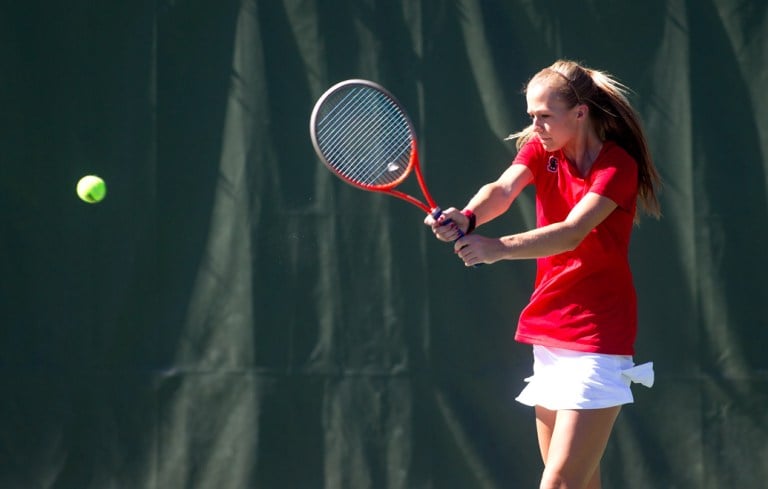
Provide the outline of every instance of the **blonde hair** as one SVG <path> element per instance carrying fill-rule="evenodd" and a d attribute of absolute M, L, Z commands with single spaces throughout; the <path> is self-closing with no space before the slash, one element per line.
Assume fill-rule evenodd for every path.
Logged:
<path fill-rule="evenodd" d="M 624 149 L 636 160 L 638 167 L 638 190 L 639 200 L 645 213 L 658 218 L 660 214 L 660 206 L 656 195 L 657 188 L 661 186 L 661 179 L 653 163 L 639 117 L 627 99 L 628 87 L 614 79 L 610 74 L 585 67 L 573 61 L 559 60 L 539 72 L 527 83 L 526 92 L 530 86 L 543 84 L 554 90 L 559 98 L 564 101 L 569 108 L 582 104 L 589 106 L 590 119 L 600 139 L 613 141 Z M 518 150 L 534 136 L 533 123 L 520 132 L 510 135 L 509 139 L 517 139 Z"/>

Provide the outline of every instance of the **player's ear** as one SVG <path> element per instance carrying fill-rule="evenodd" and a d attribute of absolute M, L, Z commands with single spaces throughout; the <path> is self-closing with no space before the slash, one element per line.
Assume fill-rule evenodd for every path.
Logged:
<path fill-rule="evenodd" d="M 584 104 L 583 104 L 576 106 L 577 112 L 576 111 L 577 119 L 580 119 L 587 115 L 588 115 L 588 105 Z"/>

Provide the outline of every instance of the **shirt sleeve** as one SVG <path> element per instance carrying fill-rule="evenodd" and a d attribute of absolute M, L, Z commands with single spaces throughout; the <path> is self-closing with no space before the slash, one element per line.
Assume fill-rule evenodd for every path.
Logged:
<path fill-rule="evenodd" d="M 540 142 L 536 139 L 532 139 L 525 143 L 520 149 L 512 163 L 513 164 L 521 164 L 527 167 L 532 172 L 535 181 L 538 176 L 540 170 L 543 165 L 542 162 L 546 160 L 546 152 Z"/>
<path fill-rule="evenodd" d="M 636 161 L 617 145 L 603 158 L 598 168 L 593 169 L 593 178 L 589 191 L 599 194 L 612 200 L 620 207 L 628 211 L 634 211 L 636 204 L 638 188 L 638 171 Z"/>

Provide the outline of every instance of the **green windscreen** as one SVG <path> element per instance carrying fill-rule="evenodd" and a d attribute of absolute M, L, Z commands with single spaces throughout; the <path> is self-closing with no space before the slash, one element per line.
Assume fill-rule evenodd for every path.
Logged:
<path fill-rule="evenodd" d="M 309 139 L 309 118 L 314 102 L 329 86 L 348 78 L 372 79 L 394 93 L 414 119 L 422 164 L 431 192 L 441 207 L 462 207 L 480 186 L 498 177 L 515 155 L 514 143 L 503 139 L 528 124 L 522 89 L 532 74 L 562 57 L 607 71 L 632 88 L 631 101 L 642 117 L 653 155 L 664 180 L 661 220 L 645 219 L 635 229 L 630 253 L 641 310 L 636 363 L 655 362 L 656 386 L 634 388 L 636 402 L 623 408 L 602 463 L 603 487 L 692 489 L 759 488 L 768 480 L 768 355 L 767 291 L 768 199 L 768 7 L 764 1 L 445 1 L 138 0 L 127 2 L 4 2 L 0 7 L 0 277 L 0 488 L 17 489 L 219 489 L 536 488 L 542 470 L 532 410 L 514 401 L 531 371 L 531 347 L 513 342 L 516 320 L 532 290 L 536 263 L 510 261 L 468 270 L 423 224 L 424 214 L 398 199 L 360 191 L 334 177 L 317 159 Z M 477 231 L 494 237 L 534 227 L 533 189 L 528 189 L 505 215 Z M 104 177 L 109 193 L 99 205 L 79 201 L 74 185 L 86 173 Z"/>

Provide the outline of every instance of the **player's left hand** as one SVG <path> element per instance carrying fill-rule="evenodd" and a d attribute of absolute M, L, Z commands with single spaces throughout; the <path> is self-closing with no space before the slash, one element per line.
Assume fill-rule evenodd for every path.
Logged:
<path fill-rule="evenodd" d="M 454 251 L 467 267 L 473 267 L 483 263 L 488 264 L 493 263 L 499 259 L 500 243 L 499 239 L 490 238 L 473 233 L 465 236 L 457 240 L 454 244 Z"/>

